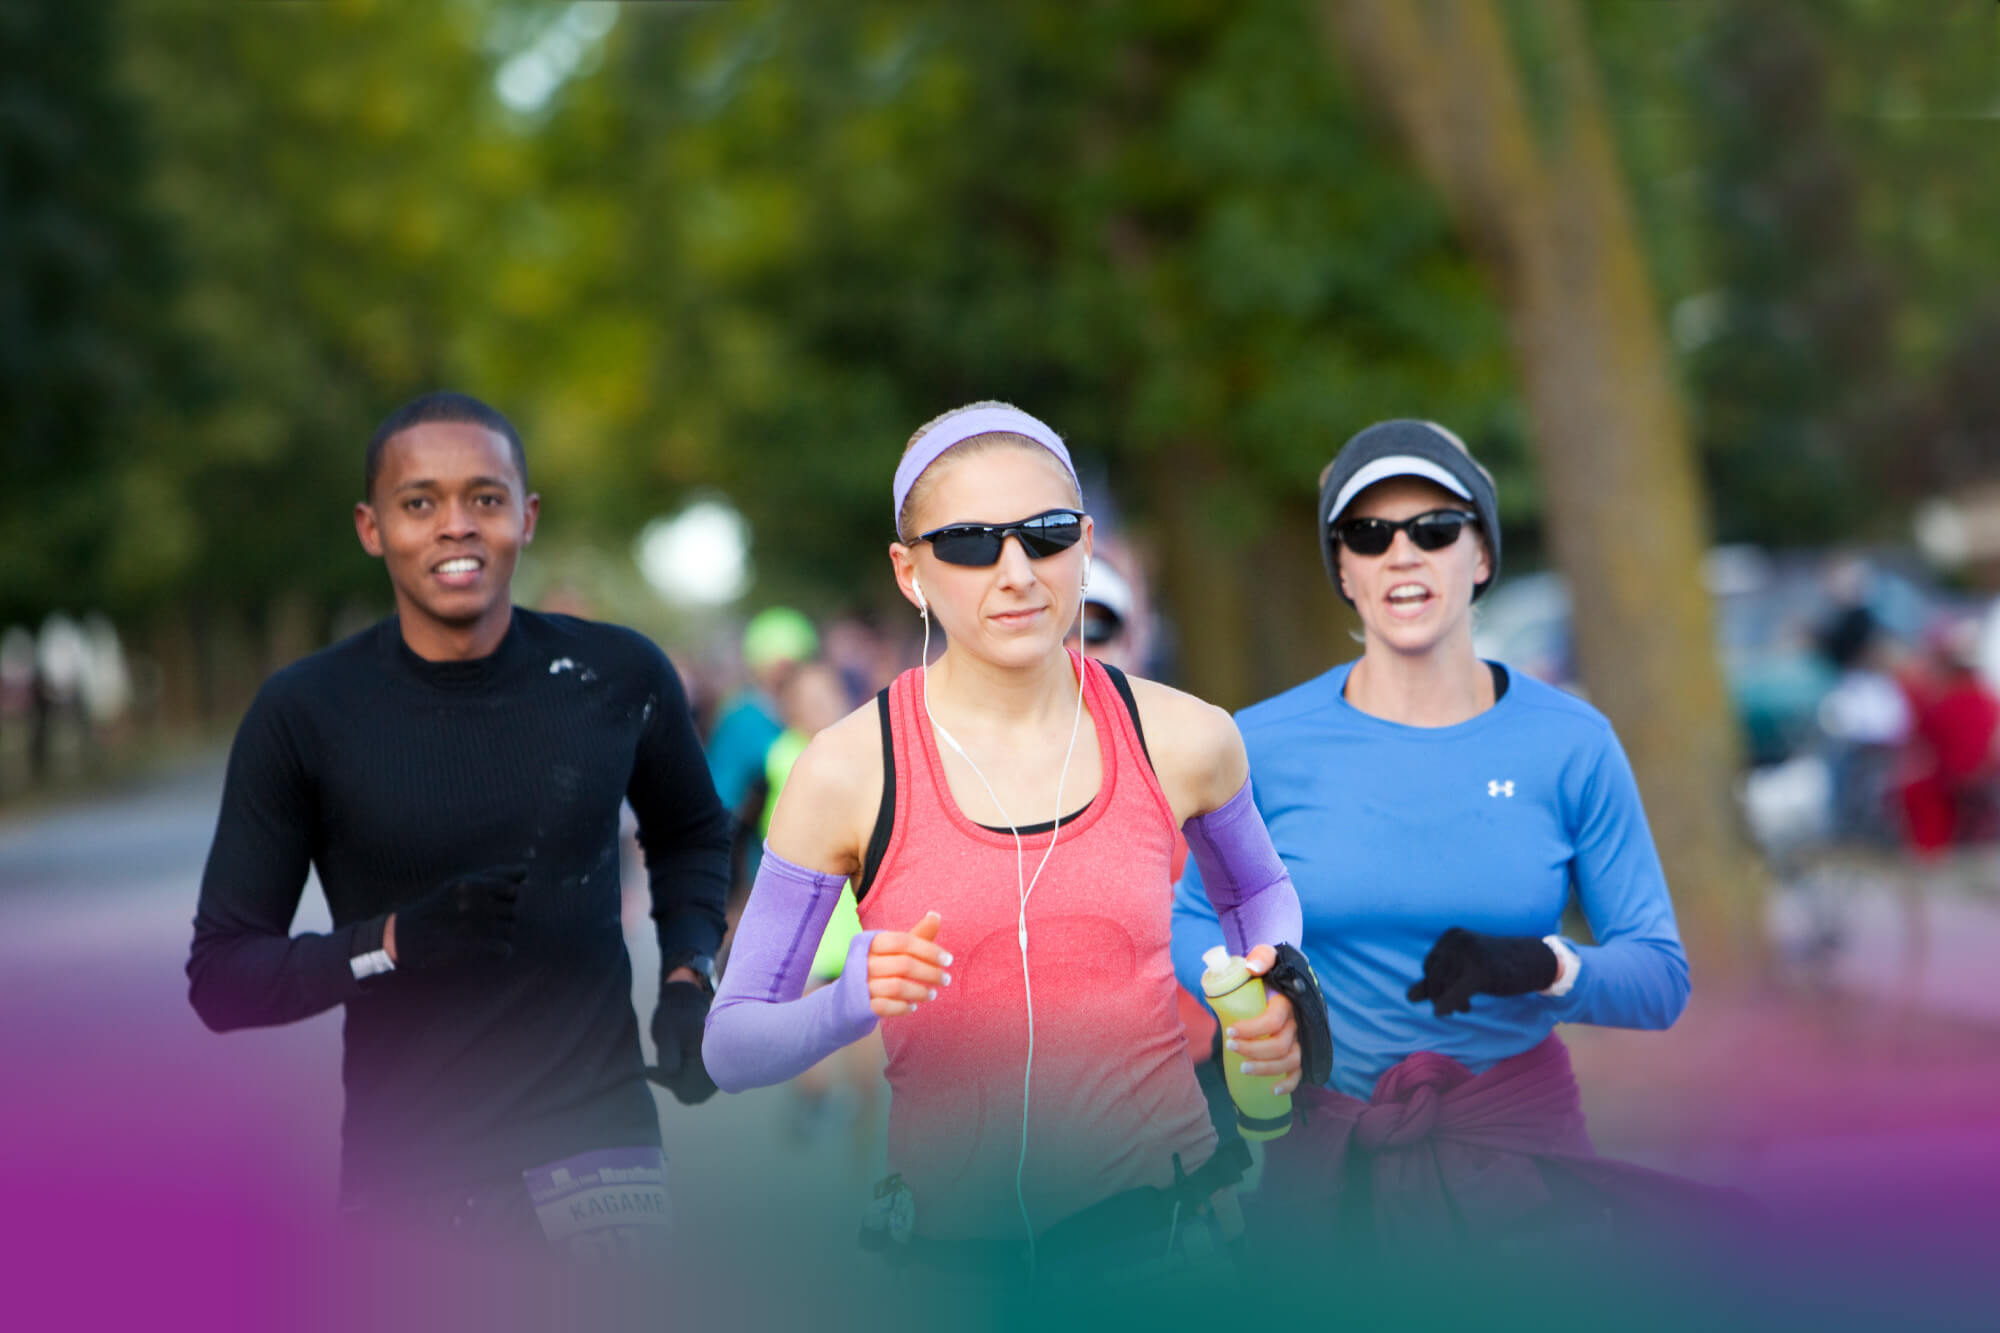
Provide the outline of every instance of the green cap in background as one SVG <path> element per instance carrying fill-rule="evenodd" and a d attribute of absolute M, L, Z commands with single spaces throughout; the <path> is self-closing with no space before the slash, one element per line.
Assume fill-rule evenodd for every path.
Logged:
<path fill-rule="evenodd" d="M 771 607 L 759 613 L 751 619 L 745 629 L 742 649 L 745 665 L 753 670 L 780 663 L 810 661 L 818 652 L 818 638 L 812 623 L 801 613 L 789 607 Z"/>

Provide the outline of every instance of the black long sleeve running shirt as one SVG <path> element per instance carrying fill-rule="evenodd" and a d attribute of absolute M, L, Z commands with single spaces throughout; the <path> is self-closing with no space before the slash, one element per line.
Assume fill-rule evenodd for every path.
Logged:
<path fill-rule="evenodd" d="M 662 952 L 714 953 L 723 933 L 729 834 L 674 669 L 650 641 L 624 628 L 518 609 L 493 655 L 464 662 L 427 662 L 409 650 L 393 617 L 269 678 L 238 729 L 201 891 L 188 970 L 192 1005 L 214 1030 L 288 1023 L 345 1003 L 342 1198 L 350 1206 L 486 1183 L 584 1150 L 659 1143 L 655 1106 L 645 1085 L 620 918 L 619 804 L 628 798 L 638 819 Z M 459 874 L 511 863 L 526 865 L 512 959 L 355 978 L 349 959 L 380 947 L 385 916 Z M 289 934 L 309 865 L 317 870 L 336 927 L 329 935 Z"/>

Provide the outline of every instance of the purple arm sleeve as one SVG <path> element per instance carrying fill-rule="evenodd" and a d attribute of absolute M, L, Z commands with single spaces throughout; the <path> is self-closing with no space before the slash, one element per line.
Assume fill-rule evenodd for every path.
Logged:
<path fill-rule="evenodd" d="M 812 961 L 843 886 L 843 876 L 809 870 L 784 860 L 767 848 L 734 938 L 727 967 L 706 1021 L 702 1052 L 709 1075 L 720 1089 L 732 1093 L 789 1080 L 832 1052 L 864 1036 L 877 1025 L 867 992 L 867 955 L 875 932 L 866 930 L 850 941 L 841 977 L 807 996 L 803 994 Z"/>
<path fill-rule="evenodd" d="M 1298 947 L 1302 936 L 1302 913 L 1296 891 L 1254 804 L 1251 785 L 1247 778 L 1243 788 L 1222 806 L 1184 821 L 1183 830 L 1209 900 L 1216 910 L 1227 946 L 1233 955 L 1244 956 L 1256 945 L 1288 943 Z"/>

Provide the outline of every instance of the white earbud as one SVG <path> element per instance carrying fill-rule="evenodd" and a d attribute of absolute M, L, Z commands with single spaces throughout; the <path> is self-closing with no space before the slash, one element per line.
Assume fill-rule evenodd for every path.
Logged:
<path fill-rule="evenodd" d="M 1077 695 L 1068 747 L 1058 776 L 1049 842 L 1032 876 L 1027 875 L 1022 834 L 991 784 L 967 751 L 935 717 L 931 707 L 928 679 L 930 625 L 920 582 L 912 575 L 912 588 L 924 618 L 924 640 L 920 652 L 921 684 L 924 713 L 938 739 L 962 758 L 981 783 L 1015 839 L 1017 863 L 1017 941 L 1021 955 L 1023 988 L 1027 1014 L 1027 1049 L 1023 1072 L 1023 1116 L 1016 1176 L 1017 1199 L 1028 1236 L 1030 1274 L 1036 1270 L 1036 1234 L 1025 1199 L 1024 1174 L 1028 1147 L 1035 1035 L 1033 996 L 1029 962 L 1026 911 L 1029 899 L 1048 864 L 1062 832 L 1063 794 L 1080 727 L 1086 672 L 1081 661 L 1077 667 Z M 1087 556 L 1082 577 L 1087 582 L 1089 561 Z"/>
<path fill-rule="evenodd" d="M 1087 554 L 1083 562 L 1080 587 L 1087 588 L 1088 584 L 1091 565 L 1090 558 Z"/>

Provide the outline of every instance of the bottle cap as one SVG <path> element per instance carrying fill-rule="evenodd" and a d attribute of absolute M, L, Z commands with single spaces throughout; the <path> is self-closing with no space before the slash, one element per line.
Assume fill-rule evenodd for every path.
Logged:
<path fill-rule="evenodd" d="M 1225 947 L 1218 946 L 1204 952 L 1203 959 L 1207 969 L 1202 976 L 1203 991 L 1208 997 L 1213 998 L 1228 994 L 1241 987 L 1254 977 L 1245 959 L 1230 956 Z"/>

